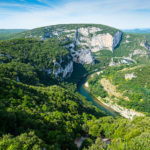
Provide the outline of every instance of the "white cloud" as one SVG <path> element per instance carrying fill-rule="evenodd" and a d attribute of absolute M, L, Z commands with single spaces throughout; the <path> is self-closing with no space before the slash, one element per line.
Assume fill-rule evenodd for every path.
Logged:
<path fill-rule="evenodd" d="M 46 8 L 47 7 L 31 6 L 29 7 L 28 12 L 17 12 L 5 10 L 1 10 L 0 12 L 0 16 L 8 14 L 5 18 L 3 16 L 3 21 L 0 22 L 0 28 L 33 28 L 37 27 L 50 25 L 54 24 L 73 23 L 97 23 L 104 24 L 112 26 L 119 28 L 132 28 L 143 27 L 147 28 L 150 27 L 150 21 L 146 18 L 148 18 L 148 14 L 142 14 L 133 12 L 136 10 L 143 9 L 149 9 L 150 11 L 150 2 L 143 0 L 142 4 L 140 0 L 106 0 L 95 0 L 91 1 L 74 1 L 66 3 L 62 5 L 50 7 L 50 6 Z M 28 6 L 24 5 L 24 7 L 28 8 Z M 0 5 L 1 7 L 1 2 Z"/>

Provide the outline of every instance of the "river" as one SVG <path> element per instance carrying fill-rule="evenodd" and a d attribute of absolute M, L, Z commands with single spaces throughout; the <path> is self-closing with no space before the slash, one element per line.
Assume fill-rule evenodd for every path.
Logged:
<path fill-rule="evenodd" d="M 116 117 L 114 116 L 119 116 L 119 114 L 112 109 L 108 107 L 102 103 L 89 93 L 88 91 L 84 86 L 85 83 L 89 77 L 89 76 L 85 78 L 84 78 L 79 82 L 78 87 L 78 92 L 85 97 L 86 97 L 87 100 L 90 101 L 90 102 L 101 110 L 102 110 L 108 115 L 113 116 Z"/>

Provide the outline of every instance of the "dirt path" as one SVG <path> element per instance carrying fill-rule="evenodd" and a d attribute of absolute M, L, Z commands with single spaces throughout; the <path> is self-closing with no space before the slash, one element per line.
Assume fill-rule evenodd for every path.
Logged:
<path fill-rule="evenodd" d="M 112 85 L 110 81 L 108 79 L 102 78 L 100 81 L 101 85 L 103 86 L 105 90 L 108 94 L 110 96 L 115 96 L 117 98 L 123 98 L 125 100 L 129 101 L 129 98 L 125 96 L 122 95 L 122 93 L 118 92 L 116 88 L 116 86 Z"/>
<path fill-rule="evenodd" d="M 129 68 L 125 68 L 119 71 L 121 72 L 133 70 L 139 68 L 143 66 L 144 65 L 138 65 L 140 66 L 136 66 Z"/>

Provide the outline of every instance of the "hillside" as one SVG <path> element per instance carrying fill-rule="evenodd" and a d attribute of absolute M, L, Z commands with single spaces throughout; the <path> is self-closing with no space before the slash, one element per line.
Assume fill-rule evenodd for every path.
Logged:
<path fill-rule="evenodd" d="M 6 40 L 10 39 L 16 35 L 17 33 L 25 31 L 27 29 L 0 29 L 0 40 Z"/>
<path fill-rule="evenodd" d="M 128 149 L 133 150 L 149 150 L 150 142 L 150 119 L 149 90 L 150 86 L 149 79 L 149 54 L 150 48 L 149 43 L 143 35 L 129 34 L 108 26 L 95 24 L 73 24 L 63 25 L 59 25 L 49 26 L 21 32 L 11 36 L 11 40 L 0 40 L 0 121 L 0 150 L 68 150 L 86 149 L 93 150 L 124 150 Z M 90 92 L 97 98 L 111 107 L 115 104 L 122 109 L 132 109 L 132 111 L 126 111 L 125 115 L 114 117 L 109 116 L 86 100 L 83 96 L 79 94 L 77 87 L 80 81 L 93 72 L 88 81 L 88 87 Z"/>
<path fill-rule="evenodd" d="M 131 34 L 125 33 L 117 29 L 108 26 L 95 24 L 61 24 L 63 25 L 58 25 L 48 26 L 31 30 L 25 31 L 21 33 L 19 33 L 13 38 L 35 38 L 39 40 L 54 39 L 64 39 L 69 42 L 66 44 L 66 48 L 70 51 L 70 53 L 73 58 L 74 63 L 78 63 L 84 65 L 85 67 L 88 71 L 92 70 L 99 69 L 99 67 L 108 66 L 116 66 L 122 64 L 142 63 L 146 63 L 149 62 L 149 42 L 146 42 L 148 38 L 144 35 L 135 34 Z M 87 64 L 96 64 L 94 65 L 85 65 Z"/>
<path fill-rule="evenodd" d="M 149 89 L 149 78 L 150 78 L 149 74 L 150 68 L 149 70 L 149 65 L 137 65 L 139 66 L 125 67 L 111 67 L 107 69 L 104 71 L 99 75 L 96 74 L 94 78 L 89 79 L 88 84 L 89 82 L 89 88 L 92 93 L 98 97 L 100 96 L 102 101 L 103 101 L 109 105 L 111 104 L 112 102 L 115 107 L 115 104 L 122 106 L 128 109 L 132 109 L 137 111 L 140 112 L 144 112 L 148 114 L 150 113 L 150 107 L 149 103 L 150 99 L 149 94 L 150 96 Z M 130 113 L 134 115 L 134 111 Z"/>
<path fill-rule="evenodd" d="M 145 29 L 147 28 L 143 29 L 145 28 L 141 29 L 143 28 L 139 29 L 123 29 L 121 30 L 127 33 L 132 33 L 145 34 L 146 32 L 146 34 L 150 33 L 150 29 Z"/>
<path fill-rule="evenodd" d="M 50 78 L 60 79 L 65 78 L 71 74 L 73 70 L 73 65 L 72 58 L 67 48 L 63 47 L 63 45 L 67 43 L 59 40 L 53 39 L 46 40 L 45 42 L 33 39 L 14 39 L 16 40 L 12 40 L 4 41 L 0 42 L 0 60 L 1 72 L 3 72 L 5 76 L 10 77 L 13 79 L 17 79 L 22 82 L 26 84 L 29 80 L 29 84 L 35 83 L 39 83 L 41 74 L 45 75 L 45 77 Z M 27 80 L 27 82 L 24 81 Z"/>
<path fill-rule="evenodd" d="M 0 129 L 0 135 L 2 136 L 0 139 L 0 149 L 9 149 L 10 147 L 14 149 L 24 149 L 25 144 L 28 149 L 38 149 L 42 148 L 51 149 L 64 149 L 68 148 L 71 149 L 75 149 L 74 140 L 78 135 L 83 134 L 82 126 L 85 121 L 90 118 L 95 117 L 105 116 L 105 114 L 93 106 L 77 93 L 76 94 L 69 90 L 57 85 L 46 87 L 29 86 L 20 82 L 19 83 L 8 78 L 2 78 L 1 76 L 0 81 L 0 109 L 1 113 L 0 118 L 1 122 Z"/>

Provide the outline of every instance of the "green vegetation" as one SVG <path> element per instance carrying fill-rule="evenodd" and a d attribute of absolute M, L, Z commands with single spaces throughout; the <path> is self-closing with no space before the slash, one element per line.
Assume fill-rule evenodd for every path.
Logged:
<path fill-rule="evenodd" d="M 123 37 L 120 45 L 114 52 L 114 56 L 116 56 L 120 57 L 127 56 L 125 57 L 129 56 L 130 53 L 137 49 L 145 50 L 146 49 L 139 44 L 145 41 L 145 37 L 141 35 L 137 34 L 123 34 Z"/>
<path fill-rule="evenodd" d="M 150 85 L 149 78 L 150 72 L 149 65 L 145 65 L 145 66 L 138 67 L 132 70 L 128 70 L 128 69 L 122 72 L 119 72 L 119 71 L 110 75 L 109 77 L 111 76 L 112 83 L 116 85 L 118 88 L 118 90 L 124 93 L 124 95 L 128 96 L 130 100 L 129 102 L 120 100 L 118 103 L 128 108 L 132 108 L 139 111 L 144 112 L 150 113 L 150 102 L 149 104 L 150 98 Z M 125 75 L 127 74 L 134 74 L 134 77 L 131 79 L 125 79 Z"/>
<path fill-rule="evenodd" d="M 135 66 L 138 64 L 127 65 L 123 65 L 119 67 L 108 67 L 111 58 L 115 56 L 114 61 L 118 61 L 117 57 L 127 56 L 136 49 L 146 50 L 139 44 L 146 39 L 143 34 L 142 36 L 132 35 L 128 36 L 125 34 L 119 47 L 113 53 L 105 49 L 93 54 L 96 60 L 94 65 L 83 65 L 74 63 L 74 71 L 69 79 L 64 81 L 61 80 L 62 72 L 56 79 L 55 72 L 60 67 L 59 64 L 64 68 L 72 59 L 68 49 L 64 47 L 72 41 L 64 36 L 75 31 L 61 33 L 65 30 L 74 30 L 81 27 L 98 27 L 104 30 L 96 32 L 98 33 L 109 33 L 113 35 L 119 30 L 104 25 L 88 24 L 72 24 L 68 25 L 60 25 L 44 27 L 18 33 L 14 35 L 9 35 L 9 39 L 14 38 L 16 39 L 0 41 L 0 150 L 77 150 L 75 143 L 76 138 L 86 137 L 80 149 L 88 150 L 149 150 L 150 144 L 150 117 L 147 116 L 150 114 L 150 83 L 149 79 L 150 71 L 150 65 Z M 94 77 L 88 80 L 89 88 L 90 92 L 96 96 L 100 96 L 104 99 L 109 96 L 102 85 L 99 80 L 103 78 L 107 78 L 116 86 L 118 91 L 124 94 L 122 95 L 130 98 L 130 102 L 120 99 L 116 102 L 125 107 L 134 109 L 146 113 L 147 117 L 136 117 L 130 120 L 120 117 L 114 118 L 107 115 L 89 102 L 77 92 L 77 84 L 81 78 L 89 74 L 101 69 L 106 68 L 99 74 L 95 73 Z M 130 80 L 125 78 L 125 74 L 130 74 L 134 72 L 135 77 Z M 146 57 L 141 58 L 134 56 L 138 63 L 145 63 L 144 58 Z M 105 137 L 109 139 L 110 144 L 106 145 L 104 141 Z M 58 35 L 53 35 L 51 31 L 57 31 Z M 43 40 L 43 37 L 47 37 L 51 39 Z M 132 42 L 126 42 L 127 39 Z"/>
<path fill-rule="evenodd" d="M 124 100 L 120 97 L 119 99 L 117 98 L 118 101 L 115 100 L 118 104 L 124 106 L 124 107 L 134 109 L 138 111 L 143 112 L 150 114 L 150 102 L 149 104 L 150 98 L 150 84 L 149 80 L 150 70 L 150 66 L 148 65 L 146 65 L 138 66 L 133 65 L 129 67 L 125 66 L 115 67 L 110 67 L 104 70 L 102 74 L 94 76 L 94 77 L 89 80 L 88 79 L 89 87 L 89 88 L 91 92 L 92 93 L 98 97 L 99 96 L 101 96 L 103 98 L 106 96 L 105 91 L 103 88 L 100 84 L 100 79 L 105 78 L 110 80 L 112 84 L 113 84 L 117 87 L 117 91 L 124 94 L 123 95 L 123 96 L 127 96 L 129 99 L 129 101 L 125 100 Z M 133 76 L 133 78 L 129 79 L 124 77 L 127 75 L 128 76 Z"/>
<path fill-rule="evenodd" d="M 5 40 L 13 38 L 16 34 L 22 32 L 26 30 L 24 29 L 0 29 L 0 40 Z"/>
<path fill-rule="evenodd" d="M 33 39 L 14 39 L 16 40 L 1 41 L 0 44 L 0 60 L 1 64 L 0 65 L 0 69 L 3 74 L 2 75 L 7 77 L 11 77 L 12 79 L 16 79 L 18 75 L 21 82 L 31 84 L 40 83 L 46 82 L 48 83 L 49 82 L 45 80 L 51 80 L 47 78 L 53 78 L 53 74 L 49 75 L 46 72 L 47 70 L 56 71 L 59 66 L 54 62 L 56 62 L 60 63 L 63 68 L 71 59 L 71 57 L 68 50 L 62 46 L 66 43 L 60 40 L 52 39 L 51 39 L 44 41 L 44 42 Z M 61 74 L 60 77 L 61 79 Z"/>
<path fill-rule="evenodd" d="M 36 149 L 33 147 L 37 147 L 43 148 L 44 144 L 51 149 L 64 149 L 68 148 L 71 149 L 75 149 L 74 140 L 77 136 L 83 134 L 82 125 L 86 120 L 91 119 L 96 117 L 104 116 L 104 114 L 89 103 L 77 93 L 76 94 L 59 86 L 56 85 L 48 87 L 39 87 L 26 85 L 19 82 L 13 81 L 7 78 L 1 78 L 0 81 L 0 109 L 1 113 L 0 118 L 1 122 L 0 131 L 0 135 L 3 136 L 0 140 L 0 149 L 7 149 L 11 147 L 15 147 L 19 150 L 19 148 L 24 149 L 25 145 L 29 149 Z M 5 141 L 7 137 L 9 140 Z M 7 135 L 8 133 L 13 136 Z M 25 143 L 22 142 L 26 139 Z"/>
<path fill-rule="evenodd" d="M 88 121 L 86 125 L 84 125 L 84 128 L 88 133 L 91 137 L 92 139 L 97 138 L 95 144 L 91 144 L 91 146 L 85 149 L 92 150 L 130 150 L 149 150 L 150 142 L 150 133 L 149 135 L 150 129 L 149 127 L 150 119 L 149 117 L 142 118 L 144 117 L 140 117 L 133 119 L 135 120 L 129 121 L 130 120 L 120 118 L 114 119 L 111 117 L 104 117 L 97 120 Z M 111 142 L 107 147 L 105 147 L 105 143 L 103 143 L 100 139 L 102 138 L 103 140 L 106 136 Z"/>
<path fill-rule="evenodd" d="M 49 37 L 58 37 L 55 35 L 53 35 L 52 32 L 57 31 L 59 35 L 58 36 L 64 36 L 69 33 L 65 33 L 62 31 L 66 30 L 75 30 L 79 28 L 92 27 L 97 27 L 101 29 L 102 29 L 102 31 L 98 31 L 97 35 L 98 34 L 101 33 L 101 34 L 105 33 L 109 33 L 108 32 L 113 35 L 119 30 L 108 26 L 97 24 L 61 24 L 59 25 L 55 25 L 49 26 L 38 28 L 31 30 L 16 34 L 14 38 L 26 38 L 24 37 L 33 38 L 41 39 L 45 37 L 51 38 Z M 72 33 L 71 31 L 69 32 Z"/>
<path fill-rule="evenodd" d="M 88 87 L 91 93 L 95 95 L 97 98 L 99 95 L 103 98 L 104 98 L 108 95 L 106 91 L 104 89 L 102 85 L 100 84 L 98 75 L 95 75 L 94 78 L 89 79 L 88 81 L 89 87 Z"/>

